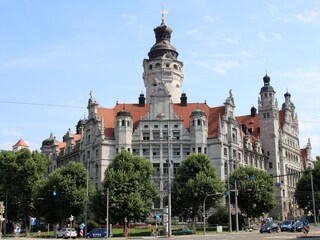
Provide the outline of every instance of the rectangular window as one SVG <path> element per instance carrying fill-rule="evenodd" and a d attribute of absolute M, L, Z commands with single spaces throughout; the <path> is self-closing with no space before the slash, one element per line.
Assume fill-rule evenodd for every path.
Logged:
<path fill-rule="evenodd" d="M 156 173 L 160 173 L 160 164 L 158 163 L 153 163 L 153 168 L 155 169 Z"/>
<path fill-rule="evenodd" d="M 160 138 L 160 131 L 153 131 L 153 140 L 159 140 Z"/>
<path fill-rule="evenodd" d="M 180 156 L 180 149 L 178 147 L 174 147 L 173 150 L 173 155 L 176 156 Z"/>
<path fill-rule="evenodd" d="M 163 140 L 167 140 L 168 138 L 168 131 L 166 130 L 162 132 L 162 138 Z"/>
<path fill-rule="evenodd" d="M 198 153 L 201 153 L 201 147 L 198 147 Z"/>
<path fill-rule="evenodd" d="M 227 152 L 228 152 L 226 147 L 225 149 L 224 147 L 224 156 L 227 157 Z"/>
<path fill-rule="evenodd" d="M 153 156 L 160 156 L 160 148 L 153 148 Z"/>
<path fill-rule="evenodd" d="M 236 158 L 236 150 L 234 148 L 233 153 L 233 158 Z"/>
<path fill-rule="evenodd" d="M 149 149 L 143 149 L 143 156 L 149 157 L 150 151 Z"/>
<path fill-rule="evenodd" d="M 149 140 L 150 138 L 150 133 L 148 132 L 143 132 L 143 140 Z"/>
<path fill-rule="evenodd" d="M 269 162 L 269 169 L 272 169 L 273 167 L 272 162 Z"/>
<path fill-rule="evenodd" d="M 176 174 L 177 174 L 178 170 L 180 164 L 178 163 L 174 163 L 173 166 L 173 173 Z"/>
<path fill-rule="evenodd" d="M 183 156 L 186 156 L 190 154 L 190 148 L 183 148 Z"/>
<path fill-rule="evenodd" d="M 181 139 L 180 138 L 180 131 L 173 131 L 173 138 L 177 140 Z"/>

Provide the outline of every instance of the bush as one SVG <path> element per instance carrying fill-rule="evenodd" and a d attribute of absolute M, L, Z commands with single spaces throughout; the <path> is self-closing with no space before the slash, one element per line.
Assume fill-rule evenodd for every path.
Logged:
<path fill-rule="evenodd" d="M 95 228 L 99 228 L 100 226 L 98 223 L 92 220 L 89 220 L 87 223 L 87 227 L 86 225 L 87 229 L 87 233 L 88 232 Z"/>
<path fill-rule="evenodd" d="M 221 225 L 227 223 L 228 223 L 228 211 L 227 207 L 223 207 L 219 206 L 215 209 L 215 213 L 208 217 L 208 223 L 211 224 L 217 224 Z"/>

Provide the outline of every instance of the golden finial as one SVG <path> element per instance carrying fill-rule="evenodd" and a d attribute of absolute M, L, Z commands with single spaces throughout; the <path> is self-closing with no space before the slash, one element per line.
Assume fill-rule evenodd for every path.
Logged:
<path fill-rule="evenodd" d="M 162 23 L 163 25 L 164 23 L 164 18 L 165 20 L 164 15 L 169 13 L 168 12 L 167 10 L 161 10 L 162 18 L 161 17 Z"/>

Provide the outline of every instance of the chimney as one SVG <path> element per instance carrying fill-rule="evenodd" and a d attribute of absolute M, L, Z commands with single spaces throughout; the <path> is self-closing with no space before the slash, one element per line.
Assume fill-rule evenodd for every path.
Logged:
<path fill-rule="evenodd" d="M 182 93 L 180 99 L 181 100 L 180 105 L 183 106 L 187 106 L 187 97 L 185 93 Z"/>
<path fill-rule="evenodd" d="M 139 97 L 139 107 L 145 107 L 145 102 L 146 98 L 145 98 L 143 93 L 141 93 Z"/>

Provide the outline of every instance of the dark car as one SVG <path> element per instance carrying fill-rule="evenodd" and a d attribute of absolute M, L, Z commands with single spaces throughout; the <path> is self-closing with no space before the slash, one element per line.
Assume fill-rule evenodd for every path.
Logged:
<path fill-rule="evenodd" d="M 193 234 L 193 231 L 191 229 L 187 228 L 182 228 L 178 229 L 172 230 L 172 235 L 189 235 Z"/>
<path fill-rule="evenodd" d="M 292 220 L 285 220 L 281 225 L 280 227 L 281 231 L 281 232 L 286 231 L 292 231 L 292 227 L 294 223 L 294 221 Z"/>
<path fill-rule="evenodd" d="M 85 235 L 86 238 L 101 238 L 99 237 L 104 238 L 106 235 L 106 228 L 96 228 L 92 230 Z M 108 232 L 110 234 L 107 236 L 111 237 L 112 235 L 112 233 L 110 233 L 110 228 Z"/>
<path fill-rule="evenodd" d="M 260 230 L 260 233 L 267 232 L 269 233 L 274 232 L 279 232 L 280 229 L 279 228 L 278 224 L 277 224 L 273 222 L 269 222 L 271 223 L 267 223 L 262 226 Z"/>
<path fill-rule="evenodd" d="M 302 232 L 304 224 L 303 226 L 303 222 L 298 221 L 294 223 L 292 227 L 291 232 L 297 231 L 298 232 Z"/>

